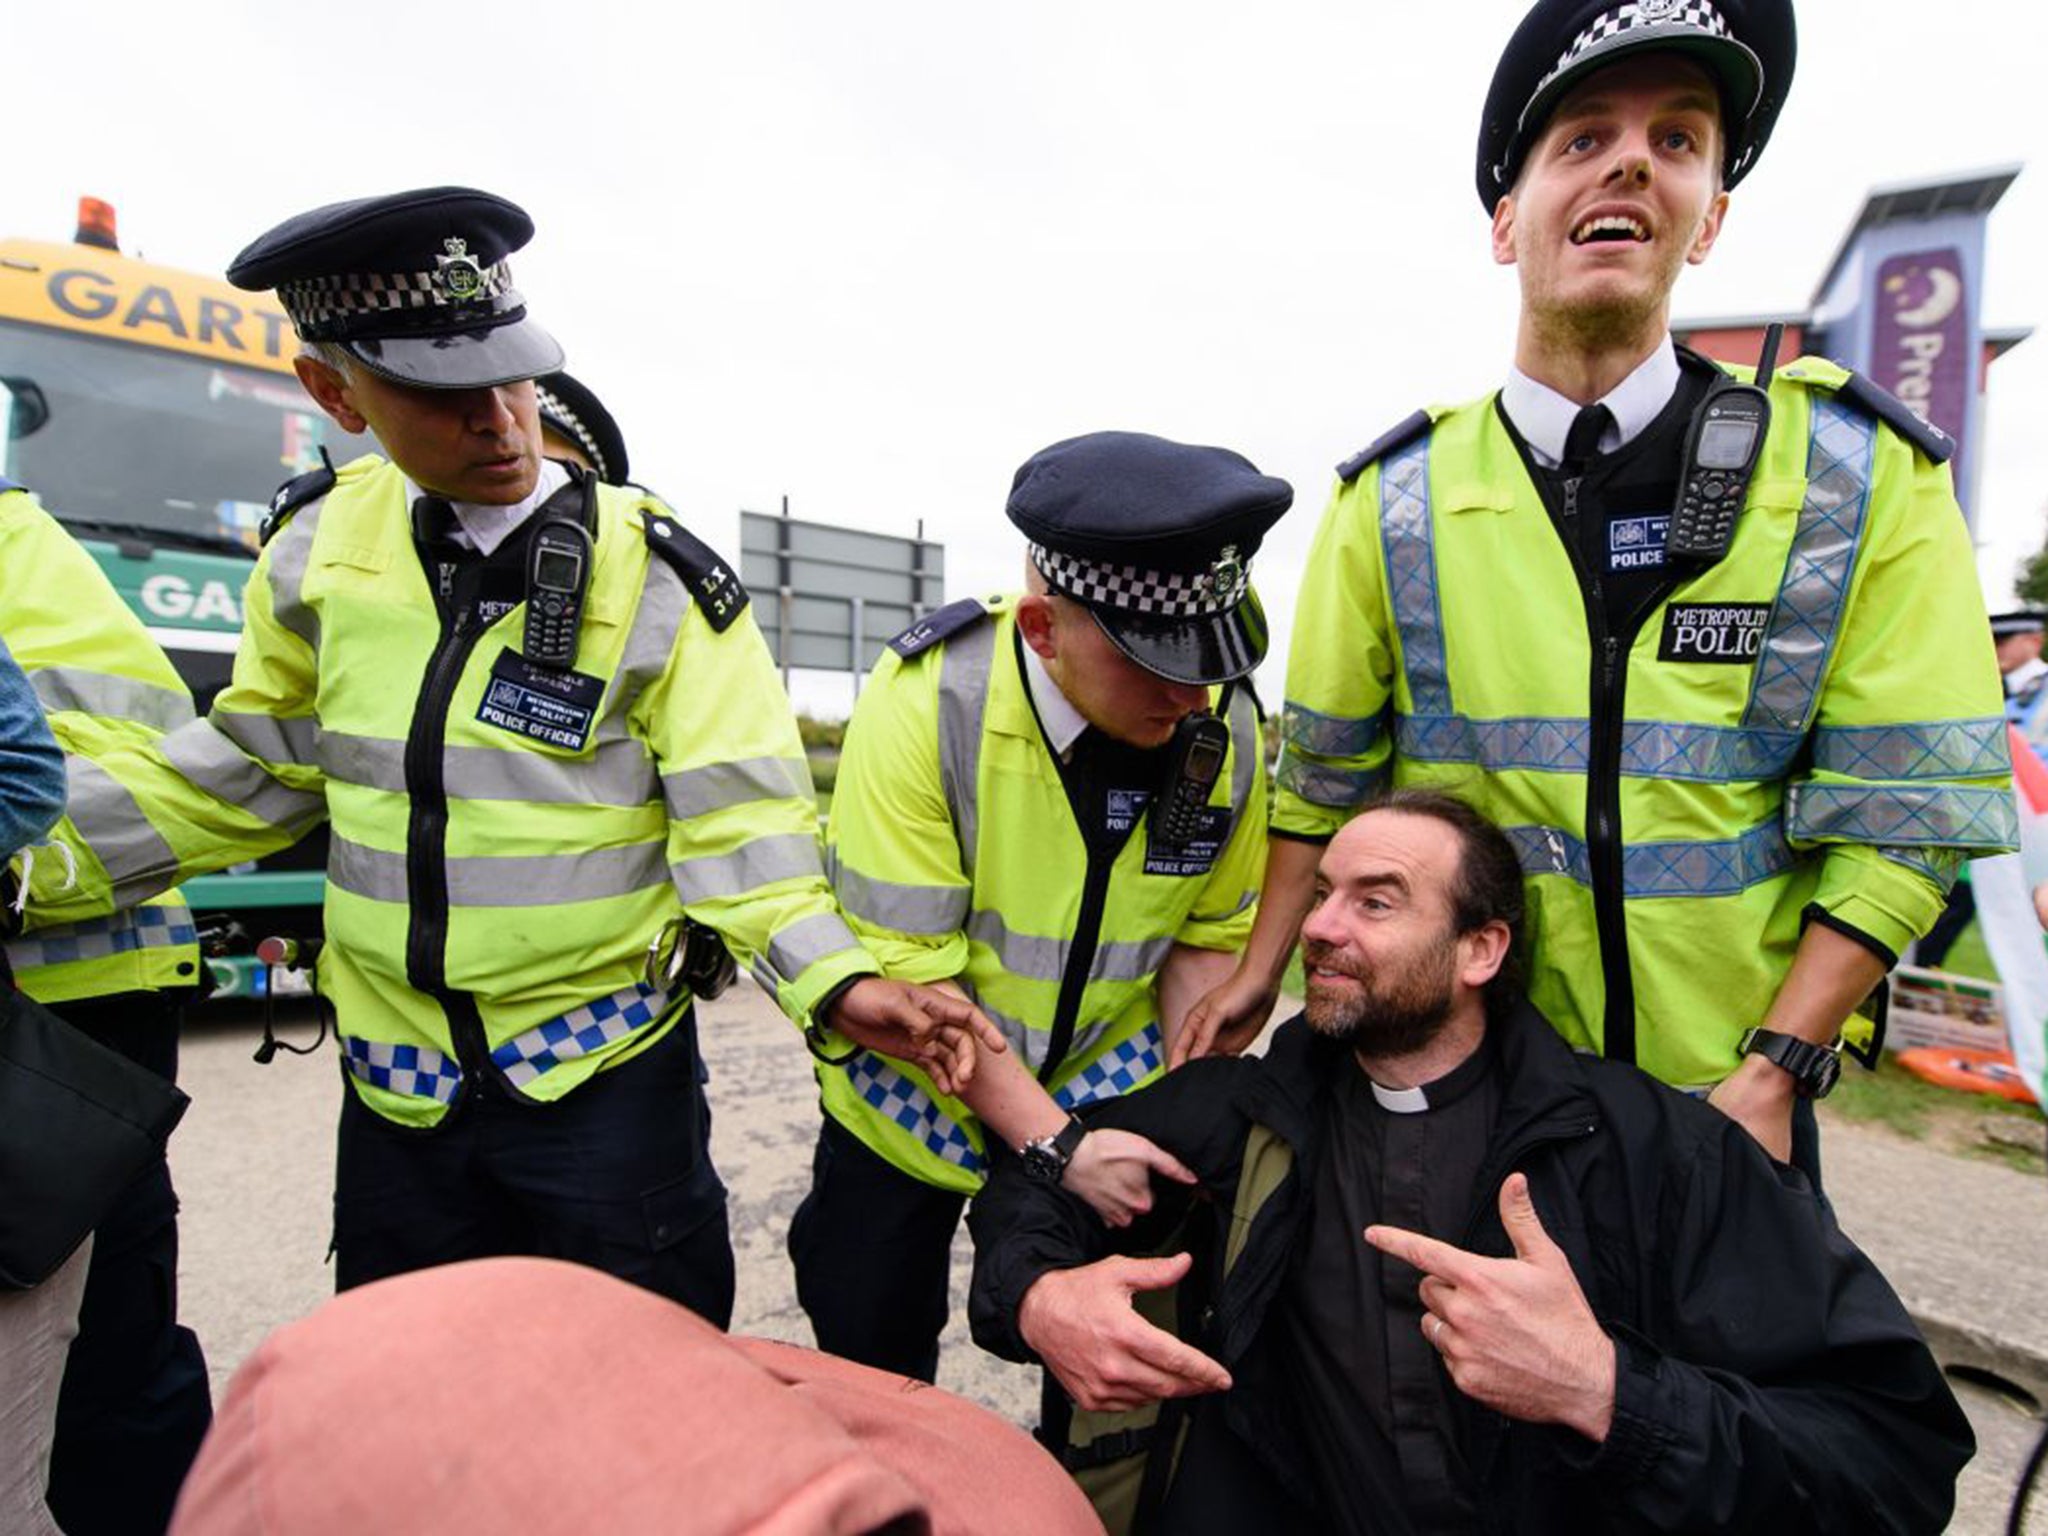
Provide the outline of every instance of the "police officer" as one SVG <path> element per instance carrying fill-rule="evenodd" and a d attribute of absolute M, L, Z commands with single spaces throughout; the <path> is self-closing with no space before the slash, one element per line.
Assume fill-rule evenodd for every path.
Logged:
<path fill-rule="evenodd" d="M 1522 296 L 1514 366 L 1503 389 L 1471 406 L 1417 413 L 1346 465 L 1317 539 L 1295 622 L 1271 858 L 1258 928 L 1238 976 L 1197 1014 L 1234 1045 L 1265 1015 L 1306 904 L 1319 846 L 1388 779 L 1460 791 L 1513 835 L 1529 876 L 1533 1001 L 1574 1044 L 1635 1061 L 1668 1083 L 1704 1090 L 1782 1160 L 1791 1150 L 1795 1103 L 1832 1085 L 1845 1025 L 1936 912 L 1963 859 L 2011 843 L 2008 760 L 1969 540 L 1950 488 L 1948 440 L 1870 384 L 1819 358 L 1781 365 L 1768 386 L 1768 430 L 1745 434 L 1738 423 L 1694 439 L 1734 373 L 1673 345 L 1667 317 L 1678 273 L 1711 254 L 1735 186 L 1757 161 L 1787 95 L 1796 49 L 1790 0 L 1539 0 L 1511 38 L 1480 120 L 1477 179 L 1497 262 L 1516 268 Z M 1682 490 L 1701 508 L 1737 511 L 1724 550 L 1709 519 L 1671 545 Z"/>
<path fill-rule="evenodd" d="M 629 462 L 623 432 L 607 408 L 589 387 L 565 372 L 557 371 L 535 381 L 536 404 L 543 439 L 549 457 L 575 463 L 594 472 L 603 483 L 623 487 L 629 483 Z"/>
<path fill-rule="evenodd" d="M 481 191 L 438 188 L 324 207 L 282 223 L 242 252 L 228 275 L 252 290 L 275 286 L 307 350 L 297 372 L 313 399 L 349 432 L 371 431 L 386 452 L 295 480 L 280 493 L 249 589 L 234 677 L 207 719 L 173 732 L 156 748 L 110 755 L 71 800 L 81 865 L 75 894 L 39 879 L 32 915 L 59 921 L 282 846 L 325 815 L 332 828 L 320 989 L 335 1008 L 348 1085 L 339 1140 L 335 1232 L 338 1287 L 468 1256 L 529 1252 L 586 1262 L 679 1300 L 721 1325 L 732 1307 L 732 1261 L 684 969 L 686 918 L 714 930 L 790 1014 L 821 1039 L 828 1023 L 864 1042 L 906 1051 L 949 1081 L 972 1075 L 971 1008 L 885 980 L 836 912 L 818 862 L 814 800 L 792 717 L 737 580 L 659 501 L 542 457 L 532 378 L 560 366 L 562 350 L 528 315 L 505 262 L 533 230 L 520 208 Z"/>
<path fill-rule="evenodd" d="M 1250 927 L 1265 841 L 1266 799 L 1257 705 L 1243 679 L 1267 648 L 1264 613 L 1249 583 L 1249 558 L 1292 500 L 1291 488 L 1232 452 L 1130 433 L 1098 433 L 1049 446 L 1017 471 L 1007 511 L 1030 543 L 1025 593 L 947 606 L 894 639 L 861 694 L 847 731 L 828 830 L 831 878 L 851 924 L 893 975 L 957 990 L 995 1019 L 1010 1045 L 957 1097 L 888 1053 L 864 1052 L 818 1069 L 824 1112 L 811 1187 L 790 1228 L 799 1295 L 824 1350 L 930 1381 L 946 1316 L 949 1246 L 966 1197 L 980 1187 L 991 1157 L 1020 1154 L 1038 1177 L 1065 1184 L 1119 1226 L 1149 1206 L 1149 1175 L 1189 1176 L 1172 1157 L 1137 1136 L 1086 1133 L 1072 1110 L 1147 1082 L 1169 1064 L 1184 1009 L 1229 974 Z"/>
<path fill-rule="evenodd" d="M 50 1473 L 49 1505 L 62 1528 L 74 1533 L 162 1531 L 211 1418 L 209 1379 L 200 1343 L 177 1319 L 177 1198 L 162 1154 L 117 1200 L 96 1231 L 78 1329 L 66 1362 Z M 0 480 L 0 631 L 33 685 L 76 780 L 91 780 L 94 760 L 119 746 L 149 743 L 194 718 L 191 697 L 170 663 L 94 561 L 25 490 Z M 184 1007 L 198 994 L 201 961 L 191 914 L 182 895 L 171 891 L 138 905 L 11 941 L 5 955 L 21 989 L 109 1048 L 175 1082 Z"/>

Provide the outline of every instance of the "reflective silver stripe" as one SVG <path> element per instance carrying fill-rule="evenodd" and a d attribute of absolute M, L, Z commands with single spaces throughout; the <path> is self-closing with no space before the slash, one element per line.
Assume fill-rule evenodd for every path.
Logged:
<path fill-rule="evenodd" d="M 1246 891 L 1229 911 L 1219 914 L 1209 914 L 1191 913 L 1187 920 L 1192 923 L 1218 923 L 1227 921 L 1250 907 L 1258 900 L 1259 891 Z"/>
<path fill-rule="evenodd" d="M 1973 719 L 1871 727 L 1823 727 L 1813 733 L 1815 768 L 1867 780 L 1899 780 L 2001 777 L 2010 773 L 2007 722 L 2003 715 Z"/>
<path fill-rule="evenodd" d="M 795 980 L 814 964 L 838 954 L 861 949 L 860 944 L 837 912 L 822 912 L 802 919 L 777 931 L 769 941 L 765 957 L 773 970 L 785 979 Z"/>
<path fill-rule="evenodd" d="M 1835 841 L 1889 848 L 1940 847 L 2000 852 L 2017 844 L 2018 820 L 2013 796 L 2009 788 L 1959 785 L 1869 785 L 1807 782 L 1787 787 L 1785 823 L 1790 836 L 1809 842 Z"/>
<path fill-rule="evenodd" d="M 112 898 L 117 906 L 128 906 L 161 892 L 177 881 L 179 871 L 176 853 L 150 822 L 130 792 L 109 774 L 83 757 L 68 754 L 65 760 L 69 784 L 67 812 L 75 828 L 105 868 L 112 884 Z"/>
<path fill-rule="evenodd" d="M 582 850 L 557 856 L 449 858 L 446 863 L 449 902 L 452 907 L 487 908 L 549 907 L 616 897 L 662 884 L 666 877 L 663 843 L 650 842 L 620 847 Z M 372 900 L 401 903 L 409 899 L 406 854 L 372 849 L 337 835 L 331 838 L 328 877 L 337 888 Z"/>
<path fill-rule="evenodd" d="M 316 764 L 319 723 L 316 717 L 280 717 L 263 714 L 233 713 L 215 707 L 207 716 L 213 726 L 250 756 L 272 763 L 290 763 L 310 766 Z"/>
<path fill-rule="evenodd" d="M 1257 712 L 1248 687 L 1242 687 L 1233 691 L 1229 713 L 1229 719 L 1235 760 L 1233 766 L 1230 802 L 1233 829 L 1249 802 L 1255 773 L 1264 771 Z"/>
<path fill-rule="evenodd" d="M 623 739 L 598 743 L 587 756 L 564 760 L 527 750 L 453 746 L 443 749 L 443 784 L 450 798 L 473 801 L 512 801 L 541 804 L 597 804 L 630 808 L 652 802 L 659 793 L 658 780 L 645 748 L 635 740 Z M 315 751 L 323 771 L 336 780 L 394 793 L 406 793 L 403 741 L 321 731 Z"/>
<path fill-rule="evenodd" d="M 36 695 L 47 712 L 74 711 L 104 719 L 126 720 L 167 732 L 195 718 L 189 698 L 181 691 L 130 678 L 72 667 L 54 666 L 39 668 L 29 674 Z"/>
<path fill-rule="evenodd" d="M 1309 803 L 1335 809 L 1348 810 L 1363 803 L 1375 793 L 1387 779 L 1386 767 L 1357 770 L 1336 769 L 1306 760 L 1284 746 L 1276 777 L 1282 789 Z"/>
<path fill-rule="evenodd" d="M 1753 676 L 1751 697 L 1742 722 L 1744 726 L 1803 731 L 1811 718 L 1853 572 L 1868 501 L 1876 430 L 1874 422 L 1823 394 L 1813 395 L 1807 492 Z"/>
<path fill-rule="evenodd" d="M 969 915 L 965 928 L 970 938 L 992 948 L 1006 973 L 1027 979 L 1056 983 L 1062 980 L 1072 945 L 1071 937 L 1043 937 L 1011 931 L 1000 913 L 982 909 Z M 1156 973 L 1174 942 L 1170 935 L 1139 941 L 1113 941 L 1098 943 L 1088 981 L 1141 981 Z"/>
<path fill-rule="evenodd" d="M 836 895 L 847 912 L 869 923 L 901 933 L 924 935 L 948 935 L 958 931 L 966 919 L 970 903 L 970 889 L 965 886 L 923 886 L 884 881 L 851 868 L 841 858 L 834 861 L 831 876 Z"/>
<path fill-rule="evenodd" d="M 1103 1053 L 1055 1090 L 1052 1098 L 1066 1109 L 1127 1093 L 1164 1066 L 1164 1041 L 1160 1027 L 1155 1021 Z"/>
<path fill-rule="evenodd" d="M 635 612 L 595 735 L 598 742 L 631 738 L 628 716 L 643 690 L 665 672 L 691 599 L 679 575 L 664 560 L 650 555 Z M 632 534 L 637 537 L 641 530 L 632 527 Z"/>
<path fill-rule="evenodd" d="M 1953 887 L 1967 858 L 1964 853 L 1954 850 L 1935 848 L 1908 849 L 1900 848 L 1878 848 L 1877 852 L 1887 860 L 1911 869 L 1934 882 L 1945 896 Z"/>
<path fill-rule="evenodd" d="M 339 1036 L 347 1069 L 361 1080 L 379 1088 L 406 1096 L 452 1104 L 460 1089 L 463 1074 L 455 1059 L 432 1047 L 371 1041 L 347 1035 Z"/>
<path fill-rule="evenodd" d="M 689 903 L 741 896 L 778 881 L 811 877 L 824 878 L 816 840 L 812 835 L 792 833 L 756 838 L 725 855 L 697 857 L 671 865 L 669 873 L 684 903 Z"/>
<path fill-rule="evenodd" d="M 997 624 L 981 623 L 949 639 L 941 655 L 937 702 L 937 737 L 942 784 L 960 850 L 963 873 L 973 880 L 978 832 L 978 767 Z"/>
<path fill-rule="evenodd" d="M 1798 861 L 1774 817 L 1733 839 L 1630 844 L 1624 851 L 1624 895 L 1630 899 L 1732 895 L 1783 873 Z M 1590 857 L 1583 841 L 1563 829 L 1519 825 L 1504 830 L 1517 850 L 1526 877 L 1559 875 L 1583 885 L 1591 885 Z"/>
<path fill-rule="evenodd" d="M 298 510 L 272 541 L 267 552 L 269 558 L 268 575 L 272 612 L 277 622 L 317 651 L 320 641 L 318 616 L 303 602 L 303 584 L 314 539 L 325 502 L 325 497 Z"/>
<path fill-rule="evenodd" d="M 661 776 L 661 788 L 671 817 L 680 820 L 713 812 L 737 804 L 765 800 L 796 798 L 811 803 L 813 790 L 807 764 L 802 758 L 763 757 L 716 763 Z"/>
<path fill-rule="evenodd" d="M 1445 657 L 1442 620 L 1435 570 L 1428 465 L 1429 433 L 1389 456 L 1382 464 L 1379 481 L 1382 536 L 1392 605 L 1414 712 L 1419 715 L 1449 715 L 1453 707 Z"/>
<path fill-rule="evenodd" d="M 922 1087 L 892 1066 L 885 1058 L 863 1051 L 843 1067 L 859 1098 L 920 1143 L 935 1156 L 975 1174 L 982 1170 L 983 1159 L 962 1127 L 946 1113 Z"/>
<path fill-rule="evenodd" d="M 593 1054 L 661 1021 L 677 997 L 644 984 L 639 984 L 584 1005 L 526 1031 L 491 1050 L 491 1058 L 514 1088 L 524 1089 L 547 1072 L 571 1060 Z"/>
<path fill-rule="evenodd" d="M 1280 727 L 1283 743 L 1316 756 L 1336 758 L 1363 756 L 1381 735 L 1381 720 L 1378 716 L 1361 719 L 1326 715 L 1290 701 L 1284 705 Z"/>
<path fill-rule="evenodd" d="M 194 786 L 278 828 L 292 829 L 319 819 L 326 811 L 324 795 L 295 790 L 275 778 L 209 721 L 199 719 L 161 739 L 159 748 L 168 764 Z"/>
<path fill-rule="evenodd" d="M 106 958 L 145 949 L 166 949 L 196 944 L 196 931 L 189 910 L 177 907 L 145 906 L 119 910 L 105 917 L 41 929 L 5 944 L 7 959 L 17 971 Z"/>
<path fill-rule="evenodd" d="M 1396 738 L 1400 755 L 1414 760 L 1478 764 L 1492 771 L 1586 772 L 1590 761 L 1591 727 L 1584 719 L 1569 717 L 1524 717 L 1483 721 L 1452 715 L 1397 718 Z M 1783 776 L 1801 745 L 1798 732 L 1718 727 L 1670 721 L 1629 721 L 1624 724 L 1620 771 L 1626 776 L 1718 783 L 1774 780 Z"/>

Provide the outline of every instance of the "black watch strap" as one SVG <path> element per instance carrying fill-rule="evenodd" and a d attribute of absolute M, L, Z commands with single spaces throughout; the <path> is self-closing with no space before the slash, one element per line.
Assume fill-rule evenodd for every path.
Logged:
<path fill-rule="evenodd" d="M 1795 1092 L 1802 1097 L 1818 1099 L 1826 1096 L 1836 1084 L 1840 1071 L 1839 1048 L 1812 1043 L 1781 1032 L 1758 1027 L 1745 1031 L 1738 1048 L 1741 1055 L 1762 1055 L 1793 1077 Z"/>

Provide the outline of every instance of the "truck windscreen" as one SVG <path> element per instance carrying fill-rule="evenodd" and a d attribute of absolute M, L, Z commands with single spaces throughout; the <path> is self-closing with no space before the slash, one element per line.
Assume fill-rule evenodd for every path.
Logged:
<path fill-rule="evenodd" d="M 57 516 L 82 522 L 130 526 L 206 542 L 227 541 L 256 549 L 258 525 L 278 484 L 318 463 L 323 444 L 339 464 L 370 448 L 368 439 L 344 433 L 309 400 L 291 376 L 31 325 L 0 320 L 0 475 L 29 486 Z"/>

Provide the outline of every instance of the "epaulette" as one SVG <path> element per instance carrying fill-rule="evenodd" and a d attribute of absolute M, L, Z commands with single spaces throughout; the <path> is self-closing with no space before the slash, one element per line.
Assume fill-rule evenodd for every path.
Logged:
<path fill-rule="evenodd" d="M 1430 429 L 1433 419 L 1428 411 L 1419 409 L 1357 454 L 1337 466 L 1336 472 L 1340 480 L 1346 483 L 1353 481 L 1369 466 L 1385 456 L 1407 445 Z"/>
<path fill-rule="evenodd" d="M 644 512 L 644 533 L 649 549 L 680 574 L 714 631 L 723 632 L 741 615 L 750 600 L 746 589 L 727 562 L 687 530 L 667 510 Z"/>
<path fill-rule="evenodd" d="M 903 659 L 909 659 L 986 618 L 991 610 L 982 602 L 968 597 L 949 603 L 917 620 L 887 643 Z"/>
<path fill-rule="evenodd" d="M 266 546 L 300 508 L 318 500 L 328 494 L 337 482 L 337 474 L 323 447 L 321 466 L 285 482 L 272 497 L 268 511 L 259 526 L 259 544 Z"/>
<path fill-rule="evenodd" d="M 1943 430 L 1920 416 L 1901 400 L 1866 377 L 1851 371 L 1834 393 L 1841 399 L 1890 426 L 1936 465 L 1947 463 L 1956 452 L 1956 441 Z"/>

